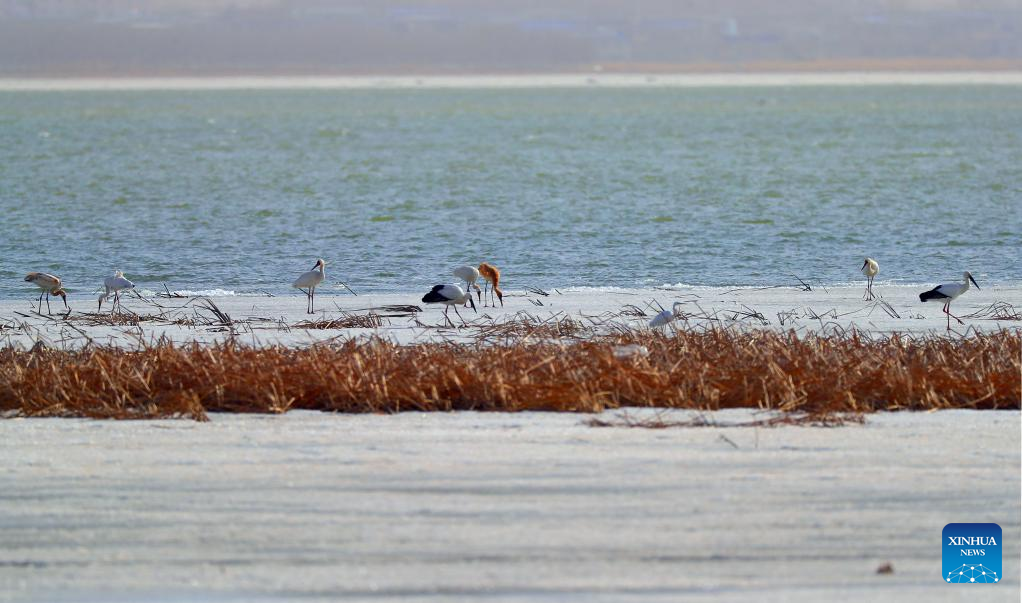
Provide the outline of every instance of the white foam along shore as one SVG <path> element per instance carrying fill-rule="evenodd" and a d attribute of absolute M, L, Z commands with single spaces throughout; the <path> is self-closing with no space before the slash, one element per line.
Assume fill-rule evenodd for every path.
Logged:
<path fill-rule="evenodd" d="M 178 343 L 221 341 L 234 334 L 245 344 L 301 346 L 332 338 L 375 335 L 403 344 L 441 340 L 467 340 L 486 325 L 530 315 L 544 321 L 569 318 L 604 329 L 620 325 L 644 329 L 654 313 L 680 300 L 683 317 L 672 328 L 703 328 L 720 324 L 748 329 L 793 329 L 799 332 L 835 332 L 853 329 L 878 337 L 898 333 L 912 335 L 948 335 L 940 302 L 920 303 L 918 294 L 929 287 L 876 285 L 884 303 L 862 301 L 863 287 L 814 288 L 811 292 L 792 287 L 726 289 L 702 287 L 681 287 L 642 289 L 549 289 L 546 296 L 530 291 L 506 291 L 504 307 L 457 308 L 469 326 L 464 328 L 453 307 L 448 314 L 458 329 L 445 325 L 441 308 L 421 303 L 422 293 L 350 295 L 329 282 L 317 294 L 317 315 L 305 315 L 305 296 L 232 295 L 209 298 L 235 322 L 230 329 L 221 324 L 183 326 L 164 320 L 143 321 L 139 326 L 88 326 L 88 313 L 96 312 L 93 298 L 68 297 L 73 312 L 66 320 L 62 315 L 42 316 L 35 314 L 35 297 L 0 302 L 0 343 L 29 347 L 40 341 L 55 347 L 77 347 L 89 342 L 131 347 L 164 337 Z M 136 298 L 124 296 L 124 309 L 143 315 L 165 314 L 167 318 L 212 317 L 200 298 Z M 1022 287 L 989 285 L 980 290 L 973 288 L 953 303 L 952 312 L 963 317 L 989 309 L 994 303 L 1007 304 L 1022 313 Z M 362 314 L 372 312 L 382 315 L 381 328 L 302 329 L 301 321 L 339 318 L 348 313 Z M 1022 328 L 1022 321 L 964 317 L 964 327 L 952 320 L 951 337 L 969 336 L 977 331 Z M 423 312 L 409 313 L 387 308 L 396 305 L 419 305 Z M 645 316 L 634 315 L 637 307 Z"/>
<path fill-rule="evenodd" d="M 345 76 L 221 76 L 199 77 L 138 77 L 0 78 L 0 91 L 208 90 L 307 89 L 343 90 L 376 89 L 494 89 L 603 87 L 616 88 L 656 87 L 667 88 L 795 86 L 920 85 L 1022 85 L 1022 71 L 979 71 L 903 72 L 811 72 L 658 74 L 589 72 L 585 73 L 500 75 Z"/>
<path fill-rule="evenodd" d="M 20 419 L 0 422 L 0 602 L 219 601 L 733 601 L 1018 601 L 1019 586 L 1020 446 L 1018 411 L 951 411 L 870 415 L 865 425 L 828 429 L 789 426 L 765 429 L 717 427 L 664 430 L 590 427 L 578 414 L 408 413 L 390 416 L 295 412 L 280 416 L 216 415 L 211 422 Z M 941 529 L 951 522 L 994 522 L 1003 528 L 1003 581 L 974 588 L 942 583 Z M 751 411 L 721 411 L 708 416 L 720 424 L 750 419 Z M 894 573 L 876 572 L 889 563 Z"/>

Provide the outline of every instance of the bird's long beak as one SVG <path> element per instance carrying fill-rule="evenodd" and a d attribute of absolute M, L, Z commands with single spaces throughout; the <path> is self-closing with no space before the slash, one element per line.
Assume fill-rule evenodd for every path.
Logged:
<path fill-rule="evenodd" d="M 470 304 L 473 309 L 475 313 L 478 313 L 475 303 L 471 296 L 470 292 L 468 297 Z"/>
<path fill-rule="evenodd" d="M 864 263 L 861 269 L 865 269 L 868 264 L 868 261 L 864 261 Z"/>
<path fill-rule="evenodd" d="M 978 290 L 980 289 L 979 285 L 976 282 L 972 276 L 970 275 L 969 279 L 977 289 Z"/>

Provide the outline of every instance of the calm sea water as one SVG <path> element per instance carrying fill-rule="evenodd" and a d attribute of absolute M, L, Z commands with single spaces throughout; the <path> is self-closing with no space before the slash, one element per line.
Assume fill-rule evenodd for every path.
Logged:
<path fill-rule="evenodd" d="M 285 293 L 292 278 L 323 256 L 330 275 L 364 291 L 422 291 L 461 264 L 489 260 L 503 269 L 508 288 L 535 286 L 765 285 L 791 283 L 790 273 L 828 285 L 858 280 L 863 255 L 878 258 L 883 282 L 927 283 L 956 278 L 968 268 L 982 284 L 1022 281 L 1022 87 L 980 85 L 638 89 L 0 92 L 0 299 L 31 295 L 22 275 L 36 269 L 60 274 L 73 294 L 89 294 L 116 268 L 145 288 Z"/>

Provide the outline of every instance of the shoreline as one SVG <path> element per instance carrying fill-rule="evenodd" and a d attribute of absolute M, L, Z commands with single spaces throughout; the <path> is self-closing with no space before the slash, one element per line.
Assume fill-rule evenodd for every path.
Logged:
<path fill-rule="evenodd" d="M 325 90 L 451 89 L 602 88 L 683 88 L 728 87 L 827 86 L 923 85 L 1022 85 L 1022 71 L 892 71 L 804 72 L 785 72 L 739 73 L 614 73 L 600 72 L 518 75 L 416 75 L 289 76 L 285 75 L 181 76 L 152 77 L 144 76 L 106 77 L 0 77 L 0 92 L 90 91 L 253 90 L 291 90 L 296 89 Z"/>
<path fill-rule="evenodd" d="M 713 326 L 732 326 L 746 330 L 794 331 L 801 334 L 855 330 L 868 336 L 935 336 L 968 337 L 971 333 L 1022 329 L 1022 286 L 992 286 L 969 291 L 953 303 L 951 311 L 967 324 L 953 322 L 949 333 L 940 303 L 919 303 L 918 294 L 925 289 L 914 286 L 875 286 L 882 299 L 871 302 L 862 300 L 862 287 L 815 288 L 809 292 L 794 287 L 704 288 L 628 288 L 524 290 L 505 290 L 504 307 L 457 308 L 468 326 L 464 327 L 453 308 L 448 315 L 460 328 L 445 328 L 443 308 L 421 303 L 422 292 L 346 295 L 338 284 L 329 282 L 317 293 L 317 313 L 312 316 L 305 313 L 305 296 L 238 295 L 176 298 L 123 296 L 124 317 L 139 316 L 139 321 L 119 320 L 111 324 L 106 313 L 97 314 L 93 296 L 68 295 L 72 313 L 65 319 L 61 301 L 51 299 L 52 316 L 35 314 L 37 294 L 0 302 L 0 346 L 11 345 L 27 349 L 41 340 L 51 347 L 80 347 L 87 340 L 116 347 L 133 347 L 144 341 L 212 344 L 237 336 L 257 347 L 277 345 L 301 347 L 336 338 L 375 336 L 402 345 L 429 342 L 471 342 L 481 329 L 517 319 L 546 320 L 564 318 L 616 328 L 647 330 L 649 319 L 679 301 L 686 320 L 673 323 L 680 329 L 701 329 Z M 304 329 L 299 325 L 309 320 L 325 321 L 376 313 L 382 318 L 371 327 Z M 206 305 L 207 298 L 235 323 L 227 328 Z"/>

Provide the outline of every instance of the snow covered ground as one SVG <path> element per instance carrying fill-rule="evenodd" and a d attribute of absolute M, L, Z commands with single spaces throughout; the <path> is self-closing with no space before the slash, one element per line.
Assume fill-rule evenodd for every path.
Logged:
<path fill-rule="evenodd" d="M 180 421 L 101 422 L 85 420 L 17 419 L 0 422 L 0 601 L 421 601 L 1019 601 L 1020 412 L 946 411 L 871 415 L 864 426 L 751 428 L 716 427 L 658 430 L 590 427 L 586 416 L 542 413 L 347 415 L 295 412 L 282 416 L 215 415 L 208 424 Z M 995 585 L 947 585 L 941 579 L 941 530 L 948 522 L 997 522 L 1004 530 L 1004 581 Z M 750 418 L 746 410 L 712 413 L 718 424 Z M 884 562 L 894 565 L 890 575 L 875 571 Z"/>
<path fill-rule="evenodd" d="M 381 294 L 354 296 L 336 293 L 328 287 L 317 296 L 317 320 L 336 318 L 344 311 L 363 313 L 375 308 L 386 316 L 381 329 L 304 330 L 293 325 L 307 319 L 304 296 L 221 295 L 210 298 L 237 323 L 234 330 L 242 342 L 265 345 L 276 343 L 299 346 L 337 337 L 376 334 L 405 344 L 440 339 L 464 339 L 479 331 L 470 325 L 482 326 L 524 311 L 541 319 L 569 317 L 587 323 L 622 324 L 643 328 L 655 313 L 679 300 L 687 320 L 674 323 L 682 328 L 722 324 L 752 328 L 795 329 L 803 332 L 852 328 L 879 335 L 894 333 L 946 333 L 946 321 L 939 302 L 919 303 L 918 294 L 929 286 L 894 286 L 878 283 L 876 287 L 889 307 L 863 301 L 861 285 L 803 291 L 792 287 L 727 289 L 682 286 L 668 289 L 607 289 L 550 290 L 547 296 L 525 291 L 507 292 L 504 308 L 478 307 L 478 313 L 466 308 L 458 309 L 471 327 L 455 329 L 445 327 L 441 308 L 420 303 L 421 294 Z M 223 340 L 232 332 L 220 326 L 181 326 L 157 321 L 143 322 L 140 327 L 88 326 L 81 312 L 95 312 L 95 298 L 72 298 L 70 326 L 61 316 L 43 317 L 32 313 L 34 298 L 0 302 L 0 345 L 11 343 L 29 347 L 40 339 L 57 347 L 83 345 L 87 339 L 129 347 L 164 336 L 176 342 Z M 1022 287 L 992 286 L 979 290 L 972 289 L 953 303 L 952 311 L 960 317 L 983 310 L 995 303 L 1007 304 L 1022 315 Z M 166 313 L 170 318 L 213 317 L 196 299 L 148 299 L 161 305 L 161 309 L 135 298 L 126 298 L 124 308 L 142 314 Z M 953 336 L 967 335 L 972 331 L 1022 327 L 1019 320 L 966 319 L 964 327 L 952 321 Z M 379 310 L 386 305 L 410 305 L 421 305 L 425 311 L 409 316 Z M 621 312 L 634 305 L 648 314 L 644 317 Z M 452 308 L 449 316 L 458 326 L 462 324 Z"/>

